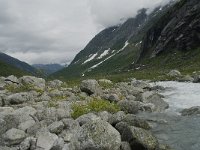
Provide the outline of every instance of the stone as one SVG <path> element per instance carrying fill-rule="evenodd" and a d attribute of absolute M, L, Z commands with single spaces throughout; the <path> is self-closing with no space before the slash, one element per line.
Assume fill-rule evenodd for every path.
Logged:
<path fill-rule="evenodd" d="M 91 121 L 100 120 L 101 118 L 93 113 L 87 113 L 89 114 L 85 114 L 77 118 L 76 121 L 78 121 L 80 125 L 81 126 Z"/>
<path fill-rule="evenodd" d="M 77 130 L 79 128 L 80 128 L 79 122 L 76 120 L 69 118 L 65 119 L 62 120 L 62 121 L 64 125 L 65 130 L 70 130 L 68 131 Z"/>
<path fill-rule="evenodd" d="M 64 144 L 64 140 L 62 138 L 58 138 L 54 143 L 52 148 L 50 149 L 53 150 L 63 150 Z"/>
<path fill-rule="evenodd" d="M 37 142 L 36 144 L 37 148 L 42 148 L 44 150 L 51 150 L 52 147 L 53 149 L 54 143 L 58 140 L 58 136 L 55 134 L 53 134 L 49 132 L 39 132 L 37 135 Z"/>
<path fill-rule="evenodd" d="M 181 73 L 177 70 L 171 70 L 167 75 L 171 77 L 180 77 L 181 75 Z"/>
<path fill-rule="evenodd" d="M 20 147 L 20 150 L 30 150 L 31 148 L 32 146 L 33 148 L 33 141 L 36 141 L 36 138 L 32 137 L 28 137 L 22 142 L 21 143 L 19 147 Z"/>
<path fill-rule="evenodd" d="M 156 138 L 156 137 L 153 136 L 151 132 L 137 127 L 132 126 L 128 126 L 128 124 L 121 122 L 116 125 L 116 129 L 120 132 L 122 140 L 123 141 L 129 142 L 131 149 L 146 150 L 144 149 L 152 150 L 156 150 L 156 149 L 158 146 L 158 142 Z"/>
<path fill-rule="evenodd" d="M 103 91 L 102 90 L 99 85 L 97 81 L 95 80 L 90 79 L 88 80 L 83 80 L 81 83 L 80 87 L 81 91 L 87 93 L 89 95 L 95 94 L 99 94 Z"/>
<path fill-rule="evenodd" d="M 186 75 L 186 76 L 181 77 L 183 78 L 178 79 L 178 81 L 183 82 L 193 82 L 194 81 L 194 77 L 193 79 L 190 75 Z"/>
<path fill-rule="evenodd" d="M 136 101 L 132 101 L 124 100 L 122 101 L 120 101 L 116 104 L 118 104 L 121 110 L 127 113 L 135 114 L 138 113 L 138 112 L 140 108 L 140 103 Z"/>
<path fill-rule="evenodd" d="M 14 83 L 15 84 L 19 84 L 19 81 L 17 77 L 13 75 L 11 75 L 5 78 L 5 82 L 12 84 Z"/>
<path fill-rule="evenodd" d="M 88 149 L 95 150 L 99 149 L 112 150 L 119 150 L 120 148 L 121 142 L 121 138 L 119 132 L 108 123 L 104 121 L 100 120 L 95 120 L 97 121 L 92 121 L 87 123 L 83 125 L 81 129 L 78 133 L 79 150 L 80 149 Z"/>
<path fill-rule="evenodd" d="M 111 80 L 105 79 L 99 79 L 98 82 L 100 83 L 113 84 Z"/>
<path fill-rule="evenodd" d="M 131 150 L 130 144 L 127 142 L 122 142 L 120 148 L 120 150 Z"/>
<path fill-rule="evenodd" d="M 200 83 L 200 75 L 195 75 L 194 77 L 194 81 L 192 82 L 196 83 Z"/>
<path fill-rule="evenodd" d="M 135 101 L 136 99 L 136 97 L 132 95 L 127 95 L 126 98 L 128 101 Z"/>
<path fill-rule="evenodd" d="M 143 119 L 139 118 L 136 116 L 132 114 L 127 114 L 121 121 L 125 122 L 126 123 L 130 126 L 133 126 L 141 128 L 148 130 L 151 128 L 147 121 Z"/>
<path fill-rule="evenodd" d="M 182 116 L 189 116 L 196 115 L 200 115 L 200 106 L 196 106 L 186 109 L 184 109 L 180 112 Z"/>
<path fill-rule="evenodd" d="M 17 129 L 13 128 L 9 130 L 4 134 L 3 135 L 3 140 L 4 140 L 6 145 L 11 145 L 20 144 L 26 137 L 26 135 L 24 131 Z"/>
<path fill-rule="evenodd" d="M 118 95 L 116 94 L 111 94 L 110 96 L 109 94 L 108 100 L 111 102 L 116 102 L 120 101 L 120 99 Z"/>
<path fill-rule="evenodd" d="M 59 80 L 55 79 L 57 80 L 50 81 L 48 82 L 48 86 L 51 88 L 60 88 L 63 84 L 63 82 Z"/>
<path fill-rule="evenodd" d="M 24 85 L 34 86 L 32 88 L 36 89 L 37 90 L 45 90 L 45 83 L 46 83 L 44 79 L 35 77 L 33 76 L 24 76 L 20 78 L 19 79 L 20 83 Z"/>
<path fill-rule="evenodd" d="M 12 105 L 21 104 L 32 100 L 33 102 L 34 100 L 34 99 L 33 95 L 28 92 L 20 92 L 22 93 L 17 93 L 9 95 L 6 100 L 7 102 L 8 103 Z"/>
<path fill-rule="evenodd" d="M 28 120 L 18 125 L 18 129 L 25 131 L 31 127 L 35 124 L 35 121 L 33 120 Z"/>
<path fill-rule="evenodd" d="M 55 122 L 54 122 L 50 125 L 48 127 L 49 131 L 52 133 L 58 134 L 63 130 L 64 126 L 63 122 L 61 121 L 57 121 Z"/>
<path fill-rule="evenodd" d="M 112 126 L 113 124 L 113 126 L 122 121 L 125 117 L 126 116 L 124 112 L 122 111 L 120 111 L 116 113 L 111 116 L 108 121 Z"/>
<path fill-rule="evenodd" d="M 132 86 L 143 89 L 147 88 L 151 88 L 151 85 L 148 83 L 144 81 L 138 80 L 132 80 L 131 83 Z"/>
<path fill-rule="evenodd" d="M 112 116 L 112 114 L 106 111 L 101 111 L 103 112 L 99 112 L 98 115 L 101 119 L 102 120 L 108 122 L 109 122 L 109 120 Z"/>

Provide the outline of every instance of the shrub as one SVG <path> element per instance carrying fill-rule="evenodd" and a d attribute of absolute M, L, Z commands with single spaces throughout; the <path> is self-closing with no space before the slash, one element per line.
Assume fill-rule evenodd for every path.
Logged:
<path fill-rule="evenodd" d="M 110 103 L 109 101 L 100 99 L 94 99 L 90 101 L 89 101 L 85 104 L 81 104 L 75 103 L 72 105 L 72 109 L 73 111 L 71 115 L 74 119 L 75 119 L 84 114 L 86 114 L 90 112 L 96 112 L 107 111 L 111 113 L 114 113 L 120 111 L 120 109 L 118 105 L 114 103 Z"/>

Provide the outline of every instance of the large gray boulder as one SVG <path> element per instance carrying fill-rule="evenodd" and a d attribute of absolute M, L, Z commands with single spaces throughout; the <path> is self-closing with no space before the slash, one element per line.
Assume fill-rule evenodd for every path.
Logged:
<path fill-rule="evenodd" d="M 6 145 L 13 145 L 21 143 L 26 137 L 26 135 L 24 131 L 17 129 L 13 128 L 9 130 L 3 135 L 3 140 L 4 140 Z"/>
<path fill-rule="evenodd" d="M 51 149 L 54 145 L 58 139 L 58 136 L 56 134 L 52 134 L 52 133 L 45 131 L 47 132 L 39 132 L 37 135 L 37 141 L 36 145 L 38 149 L 47 150 L 51 150 Z"/>
<path fill-rule="evenodd" d="M 21 84 L 29 86 L 34 89 L 39 90 L 45 90 L 45 80 L 41 78 L 39 78 L 32 76 L 24 76 L 20 78 L 19 79 L 19 80 Z"/>
<path fill-rule="evenodd" d="M 48 87 L 53 88 L 60 88 L 63 84 L 63 82 L 59 80 L 52 80 L 54 81 L 49 81 L 48 83 Z"/>
<path fill-rule="evenodd" d="M 128 141 L 132 149 L 145 150 L 156 150 L 158 146 L 158 142 L 156 138 L 156 137 L 153 136 L 151 132 L 137 127 L 132 126 L 128 126 L 128 124 L 121 122 L 116 125 L 116 128 L 121 134 L 122 141 Z"/>
<path fill-rule="evenodd" d="M 82 128 L 79 132 L 78 134 L 79 150 L 119 150 L 121 143 L 121 138 L 119 132 L 108 123 L 104 121 L 98 120 L 94 121 L 92 121 L 82 126 Z"/>
<path fill-rule="evenodd" d="M 20 104 L 30 101 L 34 101 L 34 97 L 32 93 L 26 92 L 20 92 L 22 93 L 17 93 L 9 95 L 6 99 L 5 102 L 7 104 L 15 105 L 16 104 Z"/>
<path fill-rule="evenodd" d="M 134 101 L 122 100 L 124 101 L 120 101 L 116 104 L 118 104 L 121 110 L 127 113 L 135 114 L 139 112 L 141 104 L 140 106 L 140 102 Z"/>
<path fill-rule="evenodd" d="M 81 126 L 91 121 L 93 121 L 101 119 L 101 118 L 93 113 L 87 113 L 89 114 L 85 114 L 77 118 L 76 121 L 78 121 L 80 125 Z"/>
<path fill-rule="evenodd" d="M 86 93 L 90 95 L 95 94 L 99 94 L 103 91 L 102 90 L 99 85 L 97 81 L 95 80 L 90 79 L 88 80 L 83 80 L 81 83 L 80 87 L 81 91 Z"/>
<path fill-rule="evenodd" d="M 61 121 L 57 121 L 55 122 L 54 122 L 50 125 L 48 127 L 49 131 L 52 133 L 58 134 L 63 130 L 64 126 L 63 122 Z"/>
<path fill-rule="evenodd" d="M 148 92 L 145 92 L 139 95 L 136 100 L 140 101 L 144 103 L 148 103 L 146 104 L 150 103 L 154 105 L 155 106 L 153 110 L 154 111 L 160 112 L 168 108 L 169 106 L 169 104 L 162 99 L 162 96 L 156 93 L 151 91 L 146 91 Z"/>
<path fill-rule="evenodd" d="M 200 106 L 195 106 L 187 109 L 185 109 L 180 112 L 182 116 L 187 116 L 196 115 L 200 115 Z"/>

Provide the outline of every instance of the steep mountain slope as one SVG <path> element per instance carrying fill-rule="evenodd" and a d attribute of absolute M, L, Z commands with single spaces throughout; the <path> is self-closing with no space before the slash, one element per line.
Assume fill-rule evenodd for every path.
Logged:
<path fill-rule="evenodd" d="M 27 75 L 28 73 L 19 69 L 14 66 L 7 64 L 1 61 L 0 62 L 0 76 L 6 76 L 13 75 L 18 76 Z"/>
<path fill-rule="evenodd" d="M 0 60 L 1 62 L 10 66 L 14 66 L 12 67 L 17 68 L 22 71 L 30 74 L 34 75 L 38 76 L 36 75 L 41 75 L 41 74 L 38 70 L 26 63 L 21 61 L 6 54 L 0 52 Z M 9 73 L 12 74 L 12 71 Z M 1 71 L 2 73 L 2 70 Z"/>
<path fill-rule="evenodd" d="M 45 75 L 49 75 L 60 70 L 64 68 L 65 67 L 59 64 L 36 64 L 32 65 L 32 66 L 37 69 L 42 71 L 42 73 L 43 71 Z"/>
<path fill-rule="evenodd" d="M 160 70 L 162 71 L 177 68 L 184 69 L 192 65 L 194 66 L 193 70 L 199 69 L 195 64 L 199 64 L 200 60 L 198 60 L 200 53 L 198 49 L 200 46 L 200 0 L 181 0 L 176 3 L 173 1 L 164 7 L 157 7 L 151 14 L 147 15 L 145 9 L 140 10 L 137 16 L 128 20 L 123 24 L 116 27 L 111 27 L 101 32 L 93 39 L 89 43 L 75 58 L 68 67 L 52 75 L 59 78 L 74 78 L 82 76 L 101 75 L 114 74 L 132 70 L 135 71 L 134 72 L 147 69 L 147 73 L 151 70 L 155 71 Z"/>

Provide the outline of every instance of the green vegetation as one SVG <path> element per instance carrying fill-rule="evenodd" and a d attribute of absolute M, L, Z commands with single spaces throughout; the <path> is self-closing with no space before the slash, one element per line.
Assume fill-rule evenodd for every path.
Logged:
<path fill-rule="evenodd" d="M 0 62 L 0 76 L 5 76 L 14 75 L 18 77 L 21 76 L 25 75 L 29 75 L 30 74 L 17 68 L 11 65 L 5 63 L 1 61 Z"/>
<path fill-rule="evenodd" d="M 6 88 L 9 92 L 15 93 L 24 92 L 28 92 L 33 90 L 41 94 L 43 94 L 44 91 L 40 89 L 37 89 L 33 86 L 35 85 L 28 84 L 18 85 L 20 86 L 15 85 L 11 84 L 13 85 L 6 85 L 5 89 Z"/>
<path fill-rule="evenodd" d="M 58 102 L 67 100 L 67 96 L 61 95 L 63 96 L 57 96 L 53 97 L 49 102 L 48 100 L 47 107 L 53 107 L 57 108 L 59 106 Z"/>
<path fill-rule="evenodd" d="M 96 112 L 107 111 L 111 113 L 114 113 L 119 111 L 120 109 L 118 105 L 114 103 L 110 103 L 109 101 L 100 99 L 95 99 L 90 101 L 85 104 L 74 103 L 72 107 L 73 111 L 74 112 L 70 115 L 75 119 L 84 114 L 86 114 L 90 112 Z"/>
<path fill-rule="evenodd" d="M 111 83 L 103 82 L 99 82 L 99 85 L 104 89 L 109 89 L 115 86 L 113 85 L 115 84 Z"/>

